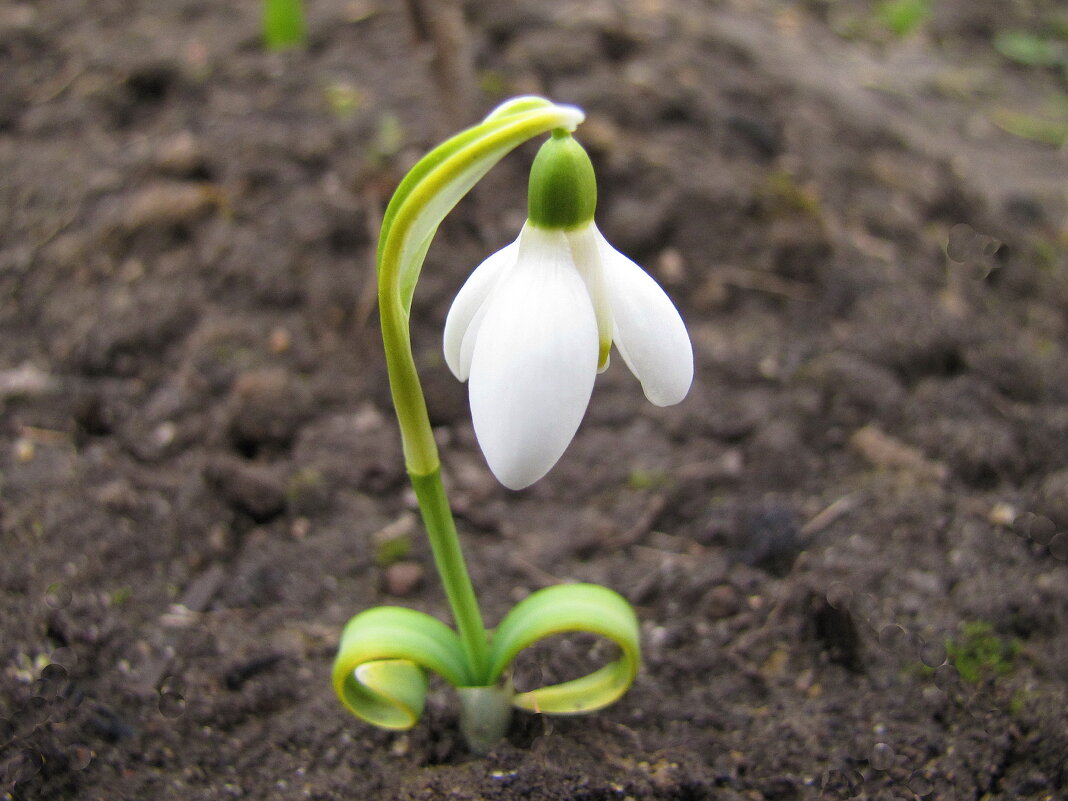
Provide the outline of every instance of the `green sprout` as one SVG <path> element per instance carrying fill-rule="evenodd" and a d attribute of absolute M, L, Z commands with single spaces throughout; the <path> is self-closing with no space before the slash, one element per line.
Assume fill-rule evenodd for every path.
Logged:
<path fill-rule="evenodd" d="M 1068 36 L 1064 36 L 1060 41 L 1052 35 L 1040 35 L 1020 30 L 1008 30 L 997 33 L 993 42 L 995 49 L 1004 57 L 1020 65 L 1039 68 L 1062 67 L 1068 77 Z"/>
<path fill-rule="evenodd" d="M 877 6 L 876 13 L 880 22 L 895 35 L 899 37 L 905 37 L 924 24 L 931 14 L 931 0 L 884 0 Z"/>
<path fill-rule="evenodd" d="M 692 378 L 692 351 L 678 312 L 647 274 L 604 242 L 592 221 L 597 196 L 591 164 L 570 134 L 585 117 L 580 110 L 531 96 L 506 101 L 479 124 L 452 137 L 422 158 L 400 183 L 384 215 L 377 254 L 380 319 L 389 377 L 407 467 L 456 628 L 420 611 L 394 606 L 375 607 L 355 615 L 344 628 L 333 670 L 333 687 L 344 706 L 361 719 L 388 730 L 414 727 L 424 709 L 429 673 L 435 673 L 457 688 L 461 707 L 460 729 L 474 750 L 485 750 L 504 737 L 513 708 L 566 716 L 593 711 L 615 702 L 634 681 L 640 662 L 639 625 L 632 607 L 621 595 L 604 587 L 583 583 L 556 585 L 534 592 L 508 612 L 492 632 L 486 629 L 464 561 L 454 521 L 441 478 L 441 465 L 411 347 L 409 315 L 422 265 L 438 225 L 462 197 L 505 155 L 531 138 L 553 133 L 535 162 L 530 187 L 531 217 L 519 240 L 485 261 L 471 276 L 455 302 L 445 333 L 446 361 L 461 380 L 469 379 L 475 433 L 495 475 L 513 490 L 533 483 L 550 469 L 570 441 L 586 408 L 597 369 L 607 366 L 607 350 L 614 342 L 654 403 L 664 405 L 682 400 Z M 547 638 L 574 632 L 591 633 L 617 645 L 618 657 L 581 678 L 517 693 L 510 683 L 510 667 L 521 651 Z M 533 273 L 537 290 L 525 281 Z"/>
<path fill-rule="evenodd" d="M 306 40 L 306 32 L 302 0 L 264 0 L 262 22 L 264 43 L 268 50 L 282 50 L 303 45 Z"/>
<path fill-rule="evenodd" d="M 963 625 L 960 636 L 947 640 L 946 647 L 948 661 L 956 668 L 962 679 L 975 684 L 986 677 L 999 677 L 1009 674 L 1013 667 L 1013 661 L 1020 649 L 1019 642 L 1000 638 L 989 623 L 982 621 L 973 621 Z"/>

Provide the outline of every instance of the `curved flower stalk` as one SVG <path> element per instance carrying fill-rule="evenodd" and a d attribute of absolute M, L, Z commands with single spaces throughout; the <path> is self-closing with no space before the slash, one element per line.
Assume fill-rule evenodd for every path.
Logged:
<path fill-rule="evenodd" d="M 475 433 L 492 472 L 509 489 L 522 489 L 544 476 L 562 455 L 579 427 L 590 398 L 597 372 L 606 368 L 613 343 L 651 402 L 659 406 L 675 405 L 686 396 L 693 378 L 693 351 L 682 319 L 666 294 L 644 270 L 609 245 L 593 221 L 597 193 L 591 162 L 582 147 L 566 132 L 558 129 L 540 151 L 531 170 L 528 220 L 517 240 L 488 258 L 470 276 L 451 307 L 444 331 L 445 359 L 460 381 L 468 381 Z"/>
<path fill-rule="evenodd" d="M 408 729 L 419 720 L 425 701 L 428 673 L 435 672 L 460 690 L 462 729 L 475 749 L 487 748 L 503 736 L 512 707 L 555 714 L 576 714 L 601 708 L 617 700 L 632 683 L 640 663 L 639 626 L 632 608 L 620 594 L 591 584 L 558 585 L 535 592 L 509 612 L 492 633 L 487 632 L 467 572 L 440 473 L 440 463 L 412 353 L 409 324 L 412 299 L 426 253 L 441 221 L 467 191 L 513 148 L 534 137 L 553 131 L 553 141 L 572 141 L 568 135 L 585 117 L 580 110 L 535 97 L 520 97 L 501 105 L 482 122 L 439 145 L 414 166 L 398 187 L 384 215 L 377 255 L 380 316 L 391 390 L 401 432 L 405 460 L 457 630 L 422 612 L 392 606 L 373 608 L 354 616 L 344 628 L 333 670 L 333 686 L 343 705 L 360 718 L 386 729 Z M 557 243 L 546 248 L 539 234 L 523 235 L 513 249 L 516 258 L 497 254 L 501 275 L 493 268 L 476 270 L 464 292 L 486 302 L 458 304 L 461 315 L 471 311 L 461 328 L 484 333 L 471 339 L 470 370 L 474 386 L 491 374 L 486 364 L 486 332 L 500 330 L 493 308 L 509 308 L 489 301 L 523 289 L 523 282 L 506 279 L 505 272 L 520 273 L 519 264 L 545 263 L 565 277 L 545 298 L 563 298 L 582 319 L 567 336 L 554 338 L 527 325 L 528 336 L 544 336 L 554 354 L 570 365 L 572 347 L 583 353 L 572 372 L 579 391 L 570 390 L 557 374 L 554 388 L 571 394 L 568 408 L 584 411 L 593 377 L 613 340 L 655 403 L 685 393 L 680 368 L 667 383 L 650 361 L 659 358 L 641 326 L 660 326 L 669 315 L 662 308 L 666 300 L 648 288 L 651 279 L 608 247 L 593 229 L 546 234 Z M 509 669 L 518 652 L 543 639 L 573 631 L 593 633 L 616 644 L 619 656 L 582 678 L 517 694 L 510 685 Z M 592 169 L 583 151 L 579 159 L 551 159 L 547 184 L 563 189 L 545 192 L 528 228 L 577 212 L 592 224 Z M 648 324 L 638 321 L 653 305 L 661 309 Z M 459 362 L 450 355 L 450 365 L 463 362 L 466 337 L 461 337 Z M 528 345 L 514 355 L 528 360 L 535 350 Z M 575 179 L 587 189 L 577 193 L 566 188 Z M 505 363 L 498 353 L 488 364 Z M 523 258 L 532 247 L 537 259 Z M 636 301 L 620 297 L 636 291 Z"/>

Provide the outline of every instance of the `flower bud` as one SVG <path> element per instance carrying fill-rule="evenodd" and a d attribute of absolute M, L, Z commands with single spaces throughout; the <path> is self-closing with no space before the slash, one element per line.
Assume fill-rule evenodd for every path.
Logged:
<path fill-rule="evenodd" d="M 530 223 L 539 228 L 553 230 L 573 230 L 593 221 L 597 197 L 596 180 L 592 164 L 585 150 L 569 133 L 562 129 L 556 129 L 549 140 L 542 145 L 531 167 L 528 195 L 528 216 Z"/>

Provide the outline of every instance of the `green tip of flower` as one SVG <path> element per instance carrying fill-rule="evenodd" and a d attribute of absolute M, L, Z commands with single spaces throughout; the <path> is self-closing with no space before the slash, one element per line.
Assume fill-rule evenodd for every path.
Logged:
<path fill-rule="evenodd" d="M 554 129 L 550 139 L 543 144 L 531 167 L 528 195 L 528 217 L 531 224 L 543 229 L 573 230 L 593 221 L 597 197 L 596 180 L 592 164 L 584 148 L 564 129 Z"/>

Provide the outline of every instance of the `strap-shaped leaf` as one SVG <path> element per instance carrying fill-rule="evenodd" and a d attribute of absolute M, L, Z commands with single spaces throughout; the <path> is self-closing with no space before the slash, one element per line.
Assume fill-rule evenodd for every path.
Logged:
<path fill-rule="evenodd" d="M 368 609 L 352 618 L 343 631 L 332 675 L 334 689 L 345 707 L 359 717 L 379 727 L 390 729 L 406 729 L 415 725 L 423 711 L 427 687 L 427 670 L 435 672 L 457 687 L 471 684 L 471 678 L 458 637 L 452 629 L 426 613 L 400 607 L 385 606 Z"/>
<path fill-rule="evenodd" d="M 584 677 L 518 694 L 513 699 L 513 705 L 526 710 L 560 715 L 584 713 L 605 707 L 619 698 L 633 682 L 640 664 L 639 623 L 630 604 L 618 593 L 601 586 L 589 584 L 555 585 L 535 592 L 511 610 L 494 632 L 491 648 L 491 679 L 496 681 L 521 650 L 544 638 L 567 632 L 587 632 L 607 638 L 619 646 L 621 653 L 618 659 Z"/>
<path fill-rule="evenodd" d="M 409 311 L 414 290 L 429 243 L 444 217 L 469 190 L 499 161 L 514 148 L 533 137 L 556 128 L 574 129 L 583 119 L 583 113 L 574 107 L 556 105 L 542 98 L 521 96 L 497 108 L 479 124 L 456 135 L 434 149 L 416 164 L 399 185 L 385 213 L 378 248 L 379 279 L 390 295 L 396 290 L 405 313 Z"/>
<path fill-rule="evenodd" d="M 378 245 L 378 253 L 380 257 L 384 247 L 386 238 L 399 210 L 404 204 L 415 187 L 452 155 L 473 142 L 486 132 L 487 125 L 518 113 L 534 111 L 551 107 L 552 102 L 538 96 L 522 96 L 506 101 L 485 117 L 482 123 L 464 130 L 437 146 L 417 162 L 401 181 L 394 193 L 384 215 Z"/>

